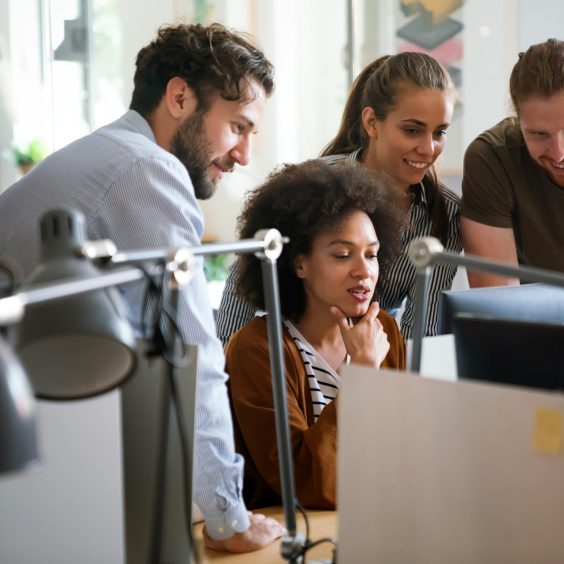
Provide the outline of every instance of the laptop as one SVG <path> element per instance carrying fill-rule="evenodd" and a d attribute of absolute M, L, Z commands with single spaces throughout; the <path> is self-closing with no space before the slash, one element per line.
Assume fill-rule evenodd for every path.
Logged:
<path fill-rule="evenodd" d="M 338 562 L 401 564 L 529 564 L 534 563 L 555 564 L 564 562 L 564 395 L 497 384 L 468 381 L 451 382 L 424 378 L 417 375 L 350 365 L 343 369 L 339 405 L 338 500 Z"/>

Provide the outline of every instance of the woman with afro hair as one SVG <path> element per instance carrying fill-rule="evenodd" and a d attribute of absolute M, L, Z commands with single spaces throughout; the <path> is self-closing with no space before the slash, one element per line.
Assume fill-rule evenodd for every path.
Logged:
<path fill-rule="evenodd" d="M 330 165 L 316 159 L 297 165 L 287 165 L 270 176 L 266 183 L 252 193 L 239 218 L 239 234 L 243 238 L 253 237 L 259 229 L 275 228 L 290 239 L 277 262 L 281 308 L 284 320 L 283 343 L 286 373 L 286 388 L 297 497 L 305 507 L 335 508 L 337 408 L 341 364 L 351 362 L 377 367 L 405 369 L 405 346 L 395 320 L 378 306 L 378 292 L 385 282 L 388 269 L 398 255 L 409 201 L 388 176 L 347 164 Z M 245 457 L 245 500 L 250 508 L 280 504 L 280 480 L 266 323 L 264 317 L 256 317 L 232 337 L 226 349 L 226 360 L 237 450 Z M 260 262 L 255 256 L 245 255 L 239 258 L 235 273 L 235 286 L 238 296 L 259 309 L 265 309 Z"/>

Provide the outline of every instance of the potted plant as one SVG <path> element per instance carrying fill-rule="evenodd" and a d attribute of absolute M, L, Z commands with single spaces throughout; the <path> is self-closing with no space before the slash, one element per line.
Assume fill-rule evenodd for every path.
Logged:
<path fill-rule="evenodd" d="M 25 146 L 14 146 L 12 152 L 14 161 L 24 175 L 26 173 L 46 156 L 47 152 L 43 143 L 40 139 L 34 139 Z"/>

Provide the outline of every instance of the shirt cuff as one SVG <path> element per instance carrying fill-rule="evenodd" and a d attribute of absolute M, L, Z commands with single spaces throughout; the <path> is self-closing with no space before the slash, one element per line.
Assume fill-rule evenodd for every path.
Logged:
<path fill-rule="evenodd" d="M 224 540 L 231 537 L 233 534 L 245 532 L 249 527 L 250 523 L 245 503 L 241 502 L 224 512 L 217 515 L 204 515 L 206 528 L 207 532 L 212 539 L 219 540 Z"/>

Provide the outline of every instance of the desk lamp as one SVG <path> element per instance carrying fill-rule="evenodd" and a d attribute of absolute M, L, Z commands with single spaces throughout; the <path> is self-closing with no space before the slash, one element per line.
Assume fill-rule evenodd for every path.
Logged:
<path fill-rule="evenodd" d="M 291 444 L 288 419 L 284 359 L 282 345 L 282 325 L 276 264 L 286 239 L 275 229 L 257 231 L 254 240 L 244 240 L 233 243 L 224 243 L 210 244 L 179 250 L 173 262 L 184 265 L 180 270 L 189 271 L 191 266 L 191 257 L 235 252 L 240 253 L 253 253 L 260 259 L 264 290 L 268 340 L 269 344 L 276 426 L 281 482 L 281 494 L 284 509 L 286 533 L 281 542 L 281 553 L 284 559 L 292 563 L 302 562 L 306 538 L 297 531 L 295 491 Z M 118 266 L 125 263 L 130 264 L 143 263 L 149 261 L 161 260 L 168 251 L 155 250 L 135 252 L 126 254 L 118 253 L 109 259 L 109 265 Z M 83 248 L 83 252 L 91 256 L 96 256 L 96 250 L 87 243 Z M 163 421 L 161 425 L 168 429 L 167 422 Z M 158 497 L 163 497 L 161 491 Z"/>
<path fill-rule="evenodd" d="M 47 399 L 77 399 L 94 396 L 110 390 L 119 385 L 134 371 L 136 362 L 134 334 L 126 318 L 123 305 L 115 288 L 107 287 L 74 295 L 67 286 L 61 293 L 67 299 L 27 301 L 25 317 L 10 332 L 17 353 L 31 381 L 36 396 Z M 88 259 L 76 255 L 74 249 L 85 240 L 85 221 L 82 214 L 60 209 L 43 214 L 40 224 L 41 238 L 41 260 L 21 289 L 24 293 L 29 289 L 31 297 L 37 293 L 33 290 L 41 285 L 63 280 L 83 280 L 100 275 L 99 271 Z"/>
<path fill-rule="evenodd" d="M 564 274 L 534 267 L 515 266 L 502 262 L 470 255 L 461 255 L 445 250 L 439 240 L 432 237 L 422 237 L 414 240 L 411 244 L 408 251 L 409 258 L 416 269 L 416 282 L 413 333 L 413 345 L 410 370 L 416 372 L 420 372 L 422 346 L 427 310 L 428 285 L 432 267 L 436 264 L 444 264 L 462 266 L 477 271 L 516 277 L 525 282 L 540 282 L 556 286 L 564 287 Z"/>
<path fill-rule="evenodd" d="M 26 469 L 38 460 L 38 455 L 36 435 L 36 410 L 34 397 L 25 372 L 18 359 L 0 337 L 0 473 L 17 471 Z"/>
<path fill-rule="evenodd" d="M 26 309 L 25 324 L 16 326 L 10 335 L 19 348 L 17 357 L 0 334 L 0 473 L 25 469 L 39 459 L 37 445 L 35 391 L 39 396 L 61 399 L 94 395 L 117 385 L 130 374 L 134 367 L 134 356 L 131 350 L 133 335 L 129 326 L 121 317 L 118 300 L 113 295 L 92 291 L 116 284 L 141 278 L 144 274 L 134 271 L 100 276 L 89 262 L 72 259 L 71 247 L 82 239 L 84 232 L 84 221 L 79 217 L 60 212 L 50 212 L 42 219 L 42 261 L 32 274 L 33 285 L 28 283 L 25 290 L 0 300 L 0 328 L 20 322 Z M 70 306 L 56 299 L 91 292 L 85 299 L 74 299 Z M 54 279 L 74 277 L 74 280 L 56 284 L 50 284 Z M 57 300 L 52 308 L 51 300 Z"/>
<path fill-rule="evenodd" d="M 108 245 L 84 241 L 84 221 L 80 214 L 66 210 L 53 210 L 42 217 L 42 260 L 21 292 L 0 300 L 0 326 L 17 324 L 12 333 L 14 343 L 38 395 L 47 399 L 70 399 L 90 397 L 118 386 L 135 369 L 133 332 L 124 320 L 118 296 L 101 290 L 141 279 L 146 276 L 144 269 L 135 266 L 113 272 L 101 272 L 90 263 L 79 258 L 98 259 L 104 254 L 106 268 L 133 264 L 164 263 L 173 283 L 169 304 L 175 307 L 180 284 L 189 281 L 192 256 L 231 252 L 253 252 L 261 259 L 266 304 L 268 336 L 271 353 L 271 364 L 282 489 L 287 533 L 282 541 L 282 556 L 291 562 L 303 562 L 304 537 L 297 532 L 292 456 L 287 412 L 285 376 L 281 332 L 282 327 L 276 270 L 276 262 L 285 241 L 277 230 L 264 230 L 256 234 L 255 239 L 228 244 L 212 244 L 199 247 L 118 253 Z M 11 352 L 4 345 L 0 350 L 1 367 L 7 366 L 11 372 L 0 380 L 9 384 L 16 378 L 25 384 L 25 374 Z M 159 560 L 161 531 L 157 531 L 151 557 L 155 563 Z M 8 412 L 0 395 L 0 413 Z M 6 466 L 16 455 L 6 454 Z M 168 414 L 162 428 L 169 429 Z M 93 363 L 102 376 L 92 370 Z M 185 468 L 190 477 L 192 468 Z M 161 463 L 166 466 L 167 455 Z M 185 494 L 191 499 L 191 490 Z M 158 514 L 155 523 L 161 520 Z M 4 463 L 4 453 L 0 461 Z"/>

